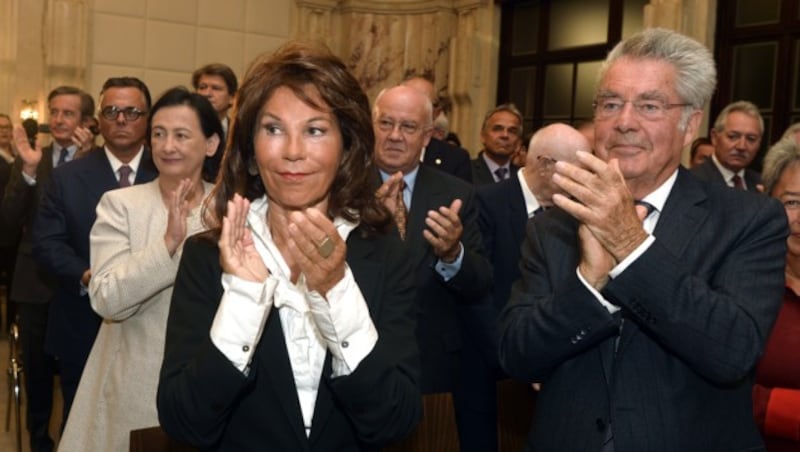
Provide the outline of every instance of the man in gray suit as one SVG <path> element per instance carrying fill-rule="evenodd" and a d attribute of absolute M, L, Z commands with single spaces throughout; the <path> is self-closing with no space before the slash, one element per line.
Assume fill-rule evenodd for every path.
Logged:
<path fill-rule="evenodd" d="M 763 120 L 757 106 L 747 101 L 737 101 L 726 106 L 718 115 L 711 133 L 711 139 L 714 150 L 712 157 L 696 167 L 692 168 L 692 173 L 697 177 L 703 180 L 724 184 L 731 187 L 753 191 L 758 191 L 762 190 L 760 174 L 748 167 L 758 152 L 763 134 Z"/>
<path fill-rule="evenodd" d="M 695 179 L 680 164 L 683 147 L 692 142 L 715 84 L 716 73 L 711 53 L 698 42 L 665 29 L 648 29 L 616 45 L 601 68 L 595 100 L 595 154 L 578 152 L 578 165 L 558 161 L 554 180 L 566 193 L 552 197 L 557 209 L 548 210 L 529 223 L 520 261 L 521 277 L 513 287 L 510 302 L 500 317 L 499 353 L 501 365 L 513 377 L 542 383 L 529 445 L 536 451 L 708 451 L 763 450 L 763 443 L 752 416 L 752 375 L 780 306 L 783 291 L 787 228 L 780 203 L 772 198 Z"/>
<path fill-rule="evenodd" d="M 5 221 L 15 231 L 22 234 L 18 251 L 10 299 L 16 303 L 19 314 L 27 406 L 27 426 L 29 431 L 32 451 L 52 451 L 53 442 L 48 433 L 49 420 L 51 416 L 55 365 L 52 358 L 44 352 L 44 341 L 51 296 L 54 284 L 52 276 L 43 271 L 34 261 L 32 251 L 33 244 L 32 231 L 33 220 L 53 169 L 70 161 L 78 155 L 81 148 L 90 147 L 93 136 L 86 126 L 94 111 L 94 101 L 90 95 L 75 87 L 63 86 L 55 89 L 48 95 L 49 127 L 54 142 L 46 147 L 31 146 L 25 133 L 20 126 L 13 131 L 18 157 L 13 165 L 0 210 Z"/>
<path fill-rule="evenodd" d="M 472 162 L 472 181 L 474 185 L 479 186 L 502 181 L 512 177 L 519 168 L 511 162 L 511 157 L 519 146 L 523 134 L 522 115 L 514 104 L 509 103 L 498 106 L 488 112 L 484 119 L 481 130 L 481 141 L 484 148 Z"/>

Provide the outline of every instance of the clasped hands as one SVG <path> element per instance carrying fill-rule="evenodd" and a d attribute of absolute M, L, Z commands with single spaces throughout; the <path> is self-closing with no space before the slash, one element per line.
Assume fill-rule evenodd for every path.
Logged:
<path fill-rule="evenodd" d="M 647 239 L 647 233 L 643 227 L 642 222 L 646 214 L 634 205 L 634 199 L 626 184 L 617 159 L 612 159 L 606 162 L 587 152 L 577 151 L 577 165 L 562 161 L 556 162 L 553 182 L 563 189 L 567 195 L 557 194 L 553 195 L 553 203 L 580 221 L 578 233 L 581 249 L 580 273 L 592 287 L 598 290 L 602 289 L 608 281 L 610 271 Z"/>
<path fill-rule="evenodd" d="M 461 245 L 460 240 L 463 233 L 463 226 L 458 215 L 463 203 L 460 199 L 454 199 L 449 206 L 441 206 L 436 210 L 428 210 L 425 222 L 427 227 L 423 232 L 423 236 L 431 246 L 435 255 L 445 263 L 452 263 L 457 259 L 461 251 Z M 378 188 L 375 195 L 393 215 L 396 211 L 398 192 L 402 186 L 403 174 L 399 171 L 392 175 Z"/>
<path fill-rule="evenodd" d="M 293 211 L 286 216 L 276 215 L 270 217 L 270 227 L 275 243 L 292 270 L 291 278 L 294 283 L 301 272 L 304 275 L 308 289 L 316 291 L 324 297 L 345 275 L 346 244 L 342 239 L 332 222 L 325 214 L 314 208 L 308 208 L 302 211 Z M 248 281 L 257 282 L 264 282 L 270 273 L 255 246 L 252 232 L 246 222 L 251 202 L 237 194 L 227 203 L 227 214 L 223 219 L 220 237 L 218 244 L 220 251 L 220 261 L 223 271 Z M 334 244 L 327 257 L 323 257 L 320 245 L 327 238 Z"/>

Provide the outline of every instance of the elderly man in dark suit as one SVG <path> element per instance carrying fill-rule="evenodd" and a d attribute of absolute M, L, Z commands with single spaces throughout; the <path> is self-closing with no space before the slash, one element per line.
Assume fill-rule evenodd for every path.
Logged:
<path fill-rule="evenodd" d="M 702 164 L 692 168 L 692 173 L 701 180 L 719 183 L 735 188 L 753 191 L 763 191 L 760 174 L 752 169 L 747 168 L 756 156 L 760 147 L 764 128 L 763 119 L 757 106 L 747 101 L 737 101 L 726 106 L 718 115 L 711 133 L 711 141 L 714 148 L 714 154 Z"/>
<path fill-rule="evenodd" d="M 519 168 L 511 162 L 511 157 L 517 149 L 523 134 L 522 115 L 514 104 L 508 103 L 497 106 L 486 114 L 481 128 L 481 141 L 484 148 L 472 162 L 472 181 L 477 186 L 495 183 L 510 178 Z"/>
<path fill-rule="evenodd" d="M 498 407 L 495 386 L 496 379 L 500 376 L 494 333 L 497 316 L 508 301 L 512 284 L 520 275 L 519 267 L 520 247 L 525 237 L 525 226 L 529 219 L 552 207 L 552 195 L 561 190 L 551 180 L 556 161 L 575 162 L 576 151 L 591 152 L 591 146 L 581 132 L 565 124 L 552 124 L 541 129 L 532 136 L 528 149 L 525 164 L 512 178 L 493 184 L 484 185 L 477 189 L 480 213 L 479 222 L 485 250 L 493 271 L 493 285 L 490 302 L 466 308 L 464 313 L 471 330 L 484 332 L 484 337 L 477 342 L 479 353 L 470 354 L 469 375 L 463 377 L 471 379 L 476 387 L 485 389 L 475 392 L 471 400 L 490 422 L 489 443 L 497 445 L 497 411 L 505 409 L 517 417 L 521 414 L 515 410 L 515 406 L 524 406 L 525 401 L 507 401 Z M 508 381 L 503 383 L 507 390 L 521 394 L 531 390 L 530 385 Z M 497 450 L 496 446 L 485 451 Z"/>
<path fill-rule="evenodd" d="M 542 383 L 529 444 L 536 451 L 723 450 L 761 450 L 763 443 L 752 417 L 752 373 L 781 304 L 787 226 L 779 203 L 759 195 L 699 181 L 680 166 L 682 148 L 691 142 L 702 119 L 702 110 L 714 90 L 716 74 L 711 53 L 698 42 L 665 29 L 648 29 L 622 42 L 611 51 L 600 72 L 595 102 L 595 156 L 578 152 L 579 165 L 557 162 L 554 180 L 567 194 L 553 196 L 555 206 L 529 223 L 520 263 L 522 278 L 513 286 L 510 303 L 500 317 L 499 353 L 501 365 L 513 377 Z"/>
<path fill-rule="evenodd" d="M 33 224 L 35 215 L 54 168 L 66 164 L 79 156 L 84 149 L 90 148 L 93 136 L 86 126 L 94 113 L 94 101 L 90 95 L 75 87 L 61 85 L 48 94 L 49 127 L 53 142 L 46 147 L 30 146 L 29 137 L 20 125 L 14 129 L 14 141 L 18 156 L 12 168 L 0 210 L 3 218 L 15 236 L 21 234 L 17 255 L 10 299 L 16 304 L 19 315 L 27 407 L 27 426 L 30 437 L 30 447 L 32 451 L 52 451 L 54 445 L 48 431 L 53 405 L 53 389 L 55 373 L 55 363 L 50 355 L 45 352 L 45 337 L 51 300 L 54 288 L 52 275 L 38 266 L 33 259 Z"/>
<path fill-rule="evenodd" d="M 64 421 L 66 421 L 82 371 L 100 325 L 101 318 L 91 309 L 86 289 L 92 273 L 89 264 L 89 233 L 96 217 L 95 208 L 103 193 L 114 188 L 151 181 L 158 175 L 149 153 L 144 147 L 146 131 L 146 115 L 150 105 L 150 96 L 146 85 L 138 79 L 129 77 L 107 79 L 101 92 L 99 124 L 105 143 L 104 148 L 96 148 L 79 160 L 54 170 L 36 216 L 33 232 L 33 254 L 41 267 L 57 279 L 57 288 L 50 307 L 45 348 L 59 360 L 62 392 L 64 399 Z"/>
<path fill-rule="evenodd" d="M 480 300 L 489 292 L 491 269 L 482 252 L 480 233 L 477 223 L 478 214 L 473 188 L 462 180 L 420 164 L 419 155 L 431 136 L 432 106 L 426 96 L 414 88 L 401 85 L 382 91 L 377 97 L 373 110 L 374 128 L 376 137 L 375 158 L 383 182 L 376 193 L 394 215 L 401 236 L 405 241 L 413 263 L 420 312 L 417 328 L 421 359 L 421 390 L 424 395 L 444 395 L 445 401 L 452 393 L 462 450 L 470 446 L 469 435 L 473 429 L 469 425 L 469 415 L 459 410 L 468 396 L 461 383 L 462 334 L 458 311 L 460 304 Z M 431 415 L 428 402 L 436 397 L 426 397 L 423 417 Z"/>

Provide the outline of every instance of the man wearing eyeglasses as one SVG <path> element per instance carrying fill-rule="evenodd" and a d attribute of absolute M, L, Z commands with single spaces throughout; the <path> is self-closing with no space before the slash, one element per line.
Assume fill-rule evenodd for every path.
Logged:
<path fill-rule="evenodd" d="M 45 350 L 45 337 L 55 282 L 52 274 L 37 265 L 32 252 L 34 218 L 44 193 L 49 184 L 54 168 L 66 165 L 81 154 L 81 149 L 92 146 L 88 139 L 91 135 L 85 127 L 88 119 L 92 117 L 95 103 L 91 96 L 77 87 L 59 86 L 48 94 L 48 123 L 52 142 L 46 146 L 31 142 L 38 131 L 36 121 L 32 121 L 33 129 L 25 131 L 21 125 L 13 129 L 13 142 L 17 155 L 9 177 L 0 211 L 11 235 L 20 237 L 9 298 L 17 307 L 20 325 L 20 337 L 25 380 L 28 431 L 31 451 L 52 451 L 54 444 L 48 432 L 53 403 L 53 387 L 56 369 L 54 360 Z"/>
<path fill-rule="evenodd" d="M 460 411 L 471 395 L 462 386 L 462 332 L 459 317 L 459 304 L 481 301 L 487 295 L 491 280 L 491 269 L 483 254 L 477 220 L 478 213 L 473 188 L 461 179 L 420 163 L 420 154 L 432 134 L 432 106 L 429 99 L 420 91 L 410 86 L 400 85 L 382 91 L 377 97 L 373 110 L 375 138 L 375 161 L 382 183 L 376 193 L 393 215 L 400 235 L 407 245 L 415 272 L 415 278 L 420 312 L 416 331 L 421 360 L 421 390 L 424 395 L 425 421 L 440 414 L 446 419 L 453 419 L 452 404 L 454 400 L 462 450 L 470 450 L 469 434 L 473 431 L 468 413 Z M 417 450 L 422 439 L 419 432 L 408 439 L 410 450 Z M 444 414 L 430 411 L 435 405 L 450 412 Z"/>
<path fill-rule="evenodd" d="M 700 179 L 725 184 L 730 187 L 754 191 L 759 191 L 763 190 L 759 173 L 746 167 L 752 162 L 759 150 L 763 133 L 763 119 L 757 106 L 747 101 L 737 101 L 726 106 L 718 115 L 711 133 L 711 140 L 714 147 L 714 154 L 702 164 L 692 169 L 692 173 Z"/>
<path fill-rule="evenodd" d="M 556 162 L 553 181 L 567 193 L 553 195 L 556 207 L 534 217 L 521 250 L 521 278 L 513 285 L 510 303 L 500 316 L 499 355 L 502 367 L 511 377 L 542 382 L 528 448 L 539 451 L 710 451 L 763 450 L 763 443 L 752 416 L 752 374 L 781 304 L 787 224 L 778 201 L 767 197 L 698 180 L 680 165 L 682 150 L 694 138 L 717 77 L 711 53 L 694 40 L 670 31 L 650 28 L 616 45 L 599 72 L 595 106 L 595 156 L 579 151 L 577 164 Z"/>
<path fill-rule="evenodd" d="M 89 234 L 96 217 L 95 208 L 104 191 L 150 181 L 156 177 L 157 171 L 144 145 L 150 96 L 147 86 L 135 77 L 117 77 L 106 80 L 100 95 L 99 122 L 105 145 L 91 151 L 82 158 L 54 170 L 36 216 L 33 234 L 34 256 L 39 264 L 57 279 L 57 288 L 50 308 L 45 348 L 59 360 L 61 385 L 64 402 L 64 423 L 67 418 L 81 374 L 101 321 L 91 308 L 86 290 L 91 274 L 89 258 Z"/>

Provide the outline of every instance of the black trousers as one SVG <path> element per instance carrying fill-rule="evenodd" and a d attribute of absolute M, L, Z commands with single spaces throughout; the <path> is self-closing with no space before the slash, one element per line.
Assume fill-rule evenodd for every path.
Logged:
<path fill-rule="evenodd" d="M 44 351 L 44 341 L 48 316 L 49 303 L 38 304 L 24 303 L 17 303 L 17 308 L 20 321 L 20 340 L 22 349 L 23 371 L 25 382 L 25 392 L 27 407 L 27 428 L 29 432 L 32 452 L 52 452 L 54 444 L 48 432 L 53 405 L 53 391 L 56 368 L 55 360 Z"/>

